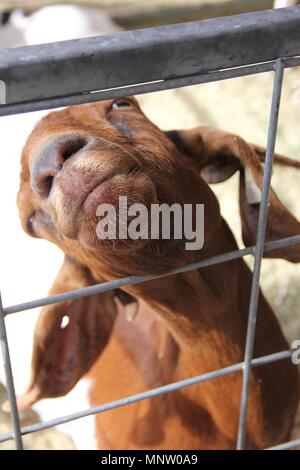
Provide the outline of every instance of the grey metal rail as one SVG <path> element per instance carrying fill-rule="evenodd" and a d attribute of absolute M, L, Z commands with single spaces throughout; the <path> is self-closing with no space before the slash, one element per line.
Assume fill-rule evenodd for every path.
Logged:
<path fill-rule="evenodd" d="M 4 353 L 4 361 L 9 399 L 12 411 L 12 422 L 13 432 L 0 436 L 0 443 L 13 438 L 18 449 L 22 449 L 22 435 L 34 432 L 73 420 L 109 410 L 207 381 L 238 371 L 243 371 L 243 386 L 237 448 L 244 449 L 246 444 L 247 406 L 251 368 L 289 358 L 292 351 L 280 352 L 253 359 L 253 345 L 255 333 L 260 270 L 263 252 L 290 245 L 300 243 L 300 233 L 285 239 L 265 243 L 265 231 L 267 220 L 268 196 L 270 187 L 280 99 L 284 68 L 300 66 L 300 7 L 295 7 L 177 25 L 121 33 L 113 36 L 101 37 L 7 50 L 0 50 L 0 78 L 6 85 L 6 104 L 0 106 L 0 115 L 6 115 L 87 102 L 196 84 L 265 72 L 276 68 L 263 187 L 256 246 L 223 254 L 191 264 L 161 275 L 132 276 L 77 290 L 12 306 L 3 307 L 0 300 L 0 332 Z M 178 273 L 213 265 L 242 257 L 248 255 L 255 255 L 255 262 L 250 303 L 246 348 L 244 362 L 144 392 L 112 402 L 21 429 L 18 414 L 5 320 L 6 315 L 69 299 L 81 297 Z M 289 449 L 300 445 L 299 439 L 275 446 L 270 449 Z"/>
<path fill-rule="evenodd" d="M 159 80 L 168 80 L 230 68 L 276 60 L 277 58 L 299 55 L 300 33 L 300 8 L 295 7 L 281 10 L 271 10 L 160 27 L 123 32 L 112 35 L 11 49 L 0 50 L 0 79 L 7 83 L 7 104 L 17 103 L 78 94 L 95 90 L 105 89 Z"/>

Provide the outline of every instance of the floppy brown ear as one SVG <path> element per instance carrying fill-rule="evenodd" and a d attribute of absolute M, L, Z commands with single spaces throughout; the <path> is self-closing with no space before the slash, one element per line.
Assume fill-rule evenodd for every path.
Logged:
<path fill-rule="evenodd" d="M 116 305 L 113 299 L 114 293 L 111 291 L 83 298 L 66 301 L 43 307 L 41 311 L 36 325 L 33 346 L 31 380 L 26 393 L 18 399 L 18 408 L 23 409 L 28 407 L 38 400 L 44 398 L 57 397 L 65 394 L 71 390 L 77 382 L 90 368 L 99 356 L 109 340 L 116 314 Z M 70 258 L 66 257 L 50 291 L 52 295 L 88 286 L 95 283 L 89 270 L 85 267 Z"/>
<path fill-rule="evenodd" d="M 224 181 L 238 171 L 240 172 L 240 210 L 242 222 L 243 239 L 246 246 L 255 245 L 262 184 L 263 180 L 263 168 L 262 163 L 265 159 L 265 150 L 259 146 L 248 144 L 240 137 L 216 129 L 204 127 L 199 127 L 191 130 L 172 131 L 166 132 L 182 153 L 193 159 L 197 166 L 203 179 L 208 183 L 216 183 Z M 287 210 L 271 188 L 266 237 L 266 242 L 300 234 L 300 222 Z M 265 253 L 264 257 L 283 258 L 292 262 L 300 262 L 300 244 L 278 249 Z M 300 170 L 300 162 L 275 154 L 275 163 Z"/>

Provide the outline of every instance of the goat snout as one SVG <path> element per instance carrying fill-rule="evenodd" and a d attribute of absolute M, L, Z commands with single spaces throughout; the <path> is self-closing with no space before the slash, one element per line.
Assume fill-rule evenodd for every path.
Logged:
<path fill-rule="evenodd" d="M 31 185 L 35 193 L 40 197 L 44 199 L 48 198 L 53 184 L 54 179 L 61 171 L 66 161 L 86 146 L 88 140 L 84 137 L 73 133 L 71 134 L 65 134 L 53 137 L 50 139 L 40 147 L 32 159 L 31 168 Z"/>

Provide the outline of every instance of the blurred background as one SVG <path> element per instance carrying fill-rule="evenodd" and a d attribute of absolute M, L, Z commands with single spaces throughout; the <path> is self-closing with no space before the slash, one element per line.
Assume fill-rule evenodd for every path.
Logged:
<path fill-rule="evenodd" d="M 0 48 L 42 43 L 112 33 L 120 30 L 154 26 L 234 14 L 296 4 L 295 0 L 160 0 L 98 0 L 62 2 L 0 0 L 1 23 L 0 30 Z M 31 239 L 22 232 L 15 204 L 19 181 L 19 164 L 22 147 L 33 126 L 47 111 L 0 118 L 1 151 L 0 170 L 1 223 L 0 242 L 0 282 L 4 306 L 45 296 L 62 261 L 62 254 L 53 246 L 44 241 Z M 139 96 L 138 100 L 146 114 L 159 126 L 164 129 L 189 128 L 200 125 L 206 125 L 236 133 L 251 142 L 266 146 L 273 77 L 273 72 L 258 75 Z M 300 338 L 300 266 L 277 260 L 263 260 L 261 285 L 275 311 L 290 342 Z M 300 161 L 300 68 L 286 70 L 285 77 L 276 150 Z M 7 325 L 17 392 L 22 393 L 29 379 L 31 349 L 34 324 L 39 312 L 33 310 L 10 316 L 7 320 Z M 48 448 L 52 449 L 93 448 L 93 417 L 24 437 L 25 444 L 28 449 Z M 86 396 L 88 383 L 83 379 L 67 397 L 53 400 L 44 400 L 35 406 L 33 410 L 22 415 L 22 425 L 59 416 L 88 407 Z M 273 186 L 282 200 L 296 216 L 300 219 L 300 174 L 293 170 L 281 168 L 274 171 Z M 235 175 L 229 181 L 213 187 L 220 201 L 222 212 L 242 247 L 238 206 L 238 179 Z M 0 433 L 10 430 L 9 415 L 0 410 Z M 5 399 L 4 374 L 0 367 L 0 406 Z M 0 449 L 13 448 L 13 442 L 0 445 Z M 295 436 L 300 436 L 300 426 L 295 431 Z M 252 259 L 246 259 L 251 266 Z"/>

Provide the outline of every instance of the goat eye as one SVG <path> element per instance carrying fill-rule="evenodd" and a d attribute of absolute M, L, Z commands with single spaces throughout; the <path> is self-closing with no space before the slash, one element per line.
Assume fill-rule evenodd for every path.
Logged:
<path fill-rule="evenodd" d="M 115 110 L 125 107 L 130 107 L 131 103 L 129 100 L 123 99 L 118 99 L 120 100 L 116 100 L 112 105 L 112 109 Z"/>

